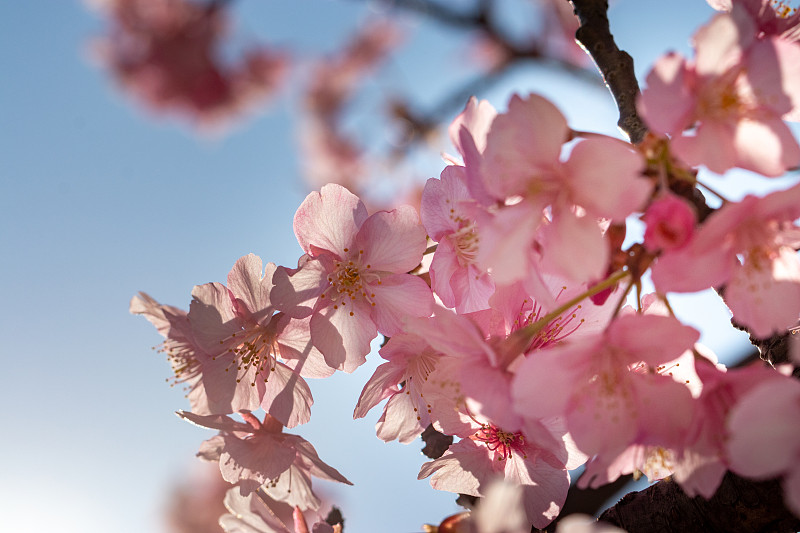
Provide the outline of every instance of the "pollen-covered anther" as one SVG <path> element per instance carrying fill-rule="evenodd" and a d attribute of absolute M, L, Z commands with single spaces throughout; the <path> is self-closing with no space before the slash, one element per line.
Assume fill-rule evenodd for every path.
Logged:
<path fill-rule="evenodd" d="M 225 371 L 235 368 L 237 375 L 236 383 L 240 383 L 244 375 L 254 368 L 255 372 L 249 384 L 255 388 L 257 377 L 260 373 L 264 382 L 268 382 L 269 374 L 275 370 L 279 351 L 273 330 L 261 327 L 254 330 L 239 332 L 244 335 L 241 340 L 234 334 L 223 340 L 227 343 L 235 340 L 239 343 L 229 348 L 226 354 L 230 359 Z"/>
<path fill-rule="evenodd" d="M 525 458 L 524 449 L 524 437 L 521 432 L 510 433 L 502 430 L 493 425 L 485 424 L 471 437 L 474 440 L 485 443 L 488 449 L 495 452 L 495 458 L 501 461 L 512 456 L 514 452 L 521 453 Z"/>

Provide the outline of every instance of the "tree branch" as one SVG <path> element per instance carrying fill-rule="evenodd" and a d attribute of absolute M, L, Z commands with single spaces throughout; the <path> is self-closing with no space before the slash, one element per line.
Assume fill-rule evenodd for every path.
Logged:
<path fill-rule="evenodd" d="M 665 533 L 679 531 L 689 533 L 788 533 L 800 530 L 800 520 L 785 507 L 780 483 L 776 480 L 758 482 L 742 478 L 728 472 L 713 497 L 709 500 L 699 497 L 690 498 L 682 490 L 678 484 L 670 481 L 661 481 L 642 491 L 629 493 L 600 516 L 600 520 L 623 528 L 630 533 Z"/>
<path fill-rule="evenodd" d="M 639 144 L 644 138 L 647 128 L 636 111 L 636 100 L 639 93 L 639 87 L 635 75 L 631 56 L 618 48 L 611 33 L 607 16 L 608 0 L 569 0 L 581 24 L 576 33 L 576 38 L 587 51 L 594 60 L 615 100 L 620 113 L 618 125 L 621 130 L 626 133 L 632 143 Z"/>

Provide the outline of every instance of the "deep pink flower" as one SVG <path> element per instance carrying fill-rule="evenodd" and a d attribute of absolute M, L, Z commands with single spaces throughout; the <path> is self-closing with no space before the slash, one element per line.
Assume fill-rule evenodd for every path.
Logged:
<path fill-rule="evenodd" d="M 295 233 L 301 246 L 307 255 L 297 270 L 278 269 L 271 298 L 280 309 L 293 316 L 311 316 L 310 326 L 313 345 L 323 354 L 330 367 L 351 372 L 364 362 L 371 341 L 379 332 L 390 336 L 400 332 L 403 316 L 429 316 L 433 305 L 433 296 L 427 284 L 418 277 L 406 274 L 420 264 L 426 245 L 426 237 L 415 210 L 407 205 L 391 211 L 381 211 L 369 216 L 363 203 L 354 195 L 340 186 L 331 184 L 309 195 L 297 211 L 294 221 Z"/>
<path fill-rule="evenodd" d="M 726 284 L 725 299 L 737 322 L 747 327 L 752 334 L 759 338 L 769 337 L 773 333 L 783 331 L 795 324 L 800 313 L 800 262 L 794 249 L 800 242 L 800 230 L 793 222 L 800 216 L 800 184 L 785 191 L 779 191 L 760 198 L 748 196 L 738 203 L 728 203 L 711 215 L 685 247 L 663 254 L 652 268 L 653 283 L 659 291 L 693 292 Z"/>
<path fill-rule="evenodd" d="M 673 194 L 668 193 L 659 197 L 649 205 L 642 218 L 646 225 L 644 244 L 647 249 L 653 252 L 678 249 L 686 245 L 693 235 L 697 219 L 694 209 L 684 200 Z"/>

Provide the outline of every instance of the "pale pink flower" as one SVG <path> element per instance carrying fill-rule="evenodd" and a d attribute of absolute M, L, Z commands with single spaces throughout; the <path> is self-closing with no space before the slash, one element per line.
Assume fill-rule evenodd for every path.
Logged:
<path fill-rule="evenodd" d="M 512 384 L 513 407 L 526 418 L 542 418 L 550 416 L 564 416 L 570 434 L 581 451 L 594 457 L 593 461 L 607 465 L 633 444 L 672 447 L 680 445 L 685 437 L 691 417 L 692 399 L 687 387 L 657 373 L 644 374 L 636 370 L 642 362 L 654 369 L 690 349 L 699 336 L 698 332 L 669 317 L 635 314 L 617 317 L 603 333 L 544 350 L 522 361 Z"/>
<path fill-rule="evenodd" d="M 165 338 L 158 351 L 166 354 L 174 374 L 170 385 L 182 384 L 189 400 L 193 411 L 199 414 L 211 414 L 209 402 L 203 382 L 203 372 L 201 360 L 209 358 L 198 345 L 194 337 L 186 311 L 170 306 L 160 304 L 145 293 L 141 292 L 130 301 L 130 313 L 143 315 Z"/>
<path fill-rule="evenodd" d="M 443 311 L 430 318 L 409 320 L 407 328 L 441 354 L 434 367 L 427 375 L 423 392 L 430 419 L 437 430 L 447 434 L 466 438 L 489 426 L 502 427 L 504 432 L 524 434 L 525 441 L 548 453 L 565 465 L 575 468 L 585 461 L 585 456 L 577 451 L 562 421 L 553 417 L 542 419 L 526 419 L 512 409 L 511 384 L 514 374 L 513 367 L 523 356 L 524 344 L 513 338 L 502 336 L 485 340 L 483 332 L 465 316 Z"/>
<path fill-rule="evenodd" d="M 520 486 L 523 494 L 522 500 L 528 522 L 539 528 L 543 528 L 557 516 L 569 490 L 569 474 L 562 463 L 548 451 L 538 448 L 526 440 L 520 432 L 511 433 L 491 425 L 484 425 L 472 437 L 464 439 L 452 445 L 441 458 L 424 464 L 419 473 L 419 480 L 432 475 L 431 484 L 434 489 L 477 496 L 485 496 L 493 482 L 500 478 L 511 484 Z"/>
<path fill-rule="evenodd" d="M 508 204 L 522 198 L 519 202 L 501 209 L 485 229 L 484 243 L 478 255 L 478 264 L 494 273 L 495 283 L 509 283 L 526 277 L 531 267 L 530 250 L 536 247 L 541 251 L 544 263 L 550 271 L 577 282 L 583 282 L 601 278 L 606 269 L 609 253 L 597 218 L 622 220 L 645 203 L 652 189 L 651 182 L 641 178 L 643 159 L 625 142 L 608 137 L 597 136 L 577 142 L 563 161 L 561 156 L 564 143 L 568 141 L 571 133 L 564 116 L 551 102 L 537 95 L 529 95 L 525 100 L 515 95 L 509 103 L 508 112 L 497 115 L 488 134 L 480 168 L 480 173 L 486 192 L 499 202 Z M 509 250 L 516 250 L 511 258 L 505 254 Z M 550 223 L 544 225 L 546 212 Z M 467 161 L 468 173 L 473 163 Z M 535 231 L 541 226 L 541 235 Z"/>
<path fill-rule="evenodd" d="M 243 495 L 234 487 L 226 493 L 224 503 L 229 513 L 219 518 L 219 526 L 227 533 L 341 533 L 341 526 L 331 526 L 323 521 L 321 516 L 315 511 L 307 509 L 303 511 L 298 507 L 293 507 L 285 502 L 278 501 L 263 492 L 253 492 L 247 495 Z M 310 531 L 307 524 L 307 519 L 311 519 L 316 521 Z"/>
<path fill-rule="evenodd" d="M 800 385 L 794 378 L 787 377 L 777 382 L 771 381 L 754 388 L 733 407 L 728 418 L 729 439 L 727 445 L 731 470 L 743 476 L 764 479 L 781 476 L 785 503 L 796 515 L 800 516 Z"/>
<path fill-rule="evenodd" d="M 726 284 L 725 301 L 739 324 L 746 326 L 753 335 L 759 338 L 765 338 L 776 332 L 780 332 L 795 324 L 800 313 L 800 262 L 794 249 L 800 242 L 800 232 L 794 222 L 800 215 L 800 186 L 795 186 L 785 191 L 779 191 L 760 198 L 748 196 L 738 203 L 728 203 L 711 215 L 686 246 L 663 254 L 652 268 L 652 279 L 659 292 L 692 292 Z"/>
<path fill-rule="evenodd" d="M 486 139 L 492 123 L 497 115 L 495 108 L 486 100 L 479 100 L 473 96 L 468 100 L 463 111 L 453 120 L 448 129 L 450 139 L 463 159 L 463 164 L 466 170 L 465 181 L 472 197 L 482 206 L 488 206 L 494 203 L 495 199 L 487 192 L 480 175 L 481 158 L 486 146 Z M 444 155 L 445 160 L 450 164 L 457 165 L 462 164 L 450 156 Z"/>
<path fill-rule="evenodd" d="M 402 443 L 407 444 L 419 436 L 430 423 L 431 404 L 425 399 L 425 387 L 429 376 L 441 356 L 422 338 L 415 335 L 402 333 L 392 337 L 379 353 L 387 362 L 379 366 L 365 385 L 358 400 L 353 417 L 360 418 L 366 416 L 367 412 L 383 400 L 388 399 L 382 415 L 376 425 L 377 436 L 385 441 L 398 440 Z"/>
<path fill-rule="evenodd" d="M 282 314 L 276 314 L 269 297 L 273 285 L 272 279 L 276 266 L 270 262 L 263 267 L 260 257 L 250 254 L 237 260 L 228 277 L 228 287 L 218 283 L 210 283 L 194 287 L 189 317 L 197 342 L 209 356 L 204 362 L 204 382 L 214 413 L 222 414 L 261 407 L 290 428 L 309 421 L 312 399 L 310 389 L 301 376 L 324 377 L 334 372 L 323 361 L 320 353 L 311 346 L 307 320 L 296 320 Z"/>
<path fill-rule="evenodd" d="M 351 372 L 364 363 L 370 342 L 379 333 L 391 336 L 401 331 L 403 316 L 430 316 L 434 297 L 424 280 L 407 273 L 420 264 L 426 245 L 426 237 L 415 210 L 407 205 L 391 211 L 381 211 L 369 216 L 363 203 L 354 195 L 339 185 L 331 184 L 309 195 L 297 211 L 294 221 L 295 233 L 301 246 L 307 255 L 297 270 L 278 269 L 271 297 L 278 307 L 290 315 L 302 317 L 311 314 L 310 327 L 313 345 L 323 354 L 330 367 Z"/>
<path fill-rule="evenodd" d="M 480 208 L 470 195 L 465 182 L 464 168 L 450 165 L 444 169 L 440 179 L 429 179 L 422 194 L 420 218 L 429 236 L 438 243 L 430 268 L 432 287 L 445 306 L 455 308 L 458 313 L 467 313 L 488 308 L 488 299 L 495 290 L 495 285 L 489 274 L 478 267 L 476 259 L 481 238 L 475 215 Z"/>
<path fill-rule="evenodd" d="M 267 414 L 263 423 L 247 410 L 239 413 L 247 423 L 238 422 L 227 416 L 219 415 L 201 416 L 179 410 L 178 416 L 201 427 L 217 430 L 221 433 L 202 443 L 198 456 L 206 461 L 218 461 L 223 478 L 230 483 L 239 485 L 241 493 L 246 495 L 260 488 L 267 491 L 272 498 L 306 509 L 318 509 L 320 502 L 310 489 L 310 479 L 312 475 L 321 479 L 351 484 L 344 476 L 321 460 L 312 445 L 300 436 L 283 433 L 281 423 Z"/>
<path fill-rule="evenodd" d="M 716 491 L 730 465 L 726 448 L 729 437 L 726 421 L 730 412 L 739 401 L 752 390 L 765 383 L 775 384 L 786 379 L 782 374 L 759 364 L 739 369 L 731 369 L 723 371 L 711 364 L 699 361 L 695 368 L 702 382 L 702 391 L 696 404 L 688 441 L 682 451 L 675 459 L 675 479 L 689 496 L 701 495 L 706 498 L 711 498 Z"/>
<path fill-rule="evenodd" d="M 733 167 L 748 169 L 768 176 L 780 176 L 788 169 L 800 165 L 800 147 L 782 118 L 796 108 L 800 100 L 800 48 L 789 42 L 775 38 L 756 40 L 752 21 L 745 17 L 735 17 L 729 14 L 720 14 L 695 34 L 696 58 L 692 63 L 674 53 L 661 58 L 647 77 L 647 87 L 642 93 L 639 105 L 642 116 L 654 131 L 672 136 L 671 150 L 686 162 L 695 166 L 703 164 L 716 173 L 722 173 Z M 697 129 L 690 136 L 683 131 L 695 125 Z"/>
<path fill-rule="evenodd" d="M 292 508 L 288 503 L 276 501 L 264 495 L 253 492 L 243 496 L 238 489 L 232 488 L 225 494 L 224 505 L 230 513 L 222 515 L 219 519 L 219 526 L 227 533 L 293 533 L 286 525 L 286 519 L 291 516 Z"/>
<path fill-rule="evenodd" d="M 591 60 L 586 52 L 576 40 L 576 32 L 579 26 L 579 22 L 570 3 L 557 0 L 538 0 L 543 10 L 543 22 L 542 33 L 539 38 L 543 45 L 545 56 L 562 60 L 579 68 L 586 68 L 590 66 Z"/>
<path fill-rule="evenodd" d="M 706 0 L 716 10 L 729 12 L 735 9 L 739 9 L 747 13 L 755 21 L 757 34 L 760 37 L 778 36 L 791 41 L 800 41 L 800 14 L 796 8 L 792 8 L 788 3 L 780 0 Z"/>
<path fill-rule="evenodd" d="M 649 205 L 642 218 L 646 225 L 643 244 L 649 251 L 654 252 L 665 250 L 679 249 L 686 245 L 693 235 L 697 219 L 694 208 L 681 198 L 671 193 L 666 193 L 655 200 Z"/>
<path fill-rule="evenodd" d="M 183 0 L 118 0 L 106 6 L 113 23 L 110 35 L 96 44 L 95 50 L 101 62 L 107 66 L 120 84 L 148 107 L 156 111 L 175 112 L 189 117 L 202 124 L 217 123 L 257 106 L 273 93 L 285 74 L 287 63 L 285 55 L 262 46 L 245 50 L 237 65 L 223 63 L 220 48 L 226 36 L 228 22 L 225 10 L 218 4 L 209 5 Z"/>

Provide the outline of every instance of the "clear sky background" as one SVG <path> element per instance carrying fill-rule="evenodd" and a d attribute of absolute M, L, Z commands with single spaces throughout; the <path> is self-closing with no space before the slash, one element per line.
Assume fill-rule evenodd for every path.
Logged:
<path fill-rule="evenodd" d="M 164 385 L 170 369 L 163 358 L 149 349 L 162 339 L 145 319 L 127 314 L 129 299 L 142 289 L 161 302 L 187 308 L 193 284 L 224 280 L 235 259 L 251 251 L 274 263 L 293 266 L 301 253 L 291 229 L 293 213 L 308 192 L 300 178 L 293 131 L 297 96 L 288 85 L 264 114 L 244 121 L 219 138 L 198 136 L 183 121 L 154 119 L 117 90 L 107 74 L 87 60 L 88 42 L 104 28 L 99 17 L 74 0 L 0 2 L 0 279 L 3 283 L 0 322 L 2 369 L 0 373 L 0 531 L 19 533 L 162 532 L 162 514 L 174 480 L 190 475 L 199 443 L 213 434 L 180 421 L 172 412 L 188 406 L 180 392 Z M 343 510 L 349 533 L 420 531 L 422 522 L 436 523 L 456 510 L 453 494 L 437 492 L 415 477 L 423 460 L 418 445 L 384 444 L 373 435 L 380 408 L 364 420 L 352 421 L 352 411 L 361 388 L 380 361 L 375 352 L 358 372 L 310 383 L 316 400 L 309 425 L 294 430 L 314 444 L 321 457 L 353 481 L 355 487 L 323 487 Z M 362 107 L 348 124 L 355 131 L 376 131 L 369 117 L 380 111 L 379 94 L 391 90 L 430 105 L 454 87 L 471 60 L 465 35 L 430 24 L 407 21 L 408 42 L 379 73 L 381 80 L 368 83 Z M 337 49 L 370 9 L 369 2 L 352 0 L 236 0 L 237 25 L 245 37 L 292 46 L 300 59 Z M 657 56 L 671 48 L 689 53 L 688 37 L 713 13 L 703 0 L 617 0 L 611 8 L 612 28 L 621 46 L 633 54 L 641 80 Z M 544 67 L 522 67 L 485 95 L 502 110 L 511 92 L 541 92 L 556 102 L 576 129 L 615 132 L 616 112 L 603 87 L 590 87 Z M 684 302 L 680 309 L 694 324 L 707 317 L 722 327 L 728 321 L 723 309 L 709 298 Z M 726 331 L 710 329 L 703 339 L 722 355 L 740 353 L 741 347 Z M 442 162 L 415 171 L 416 179 L 438 176 Z M 445 140 L 430 153 L 453 150 Z M 733 176 L 748 187 L 754 182 Z"/>

